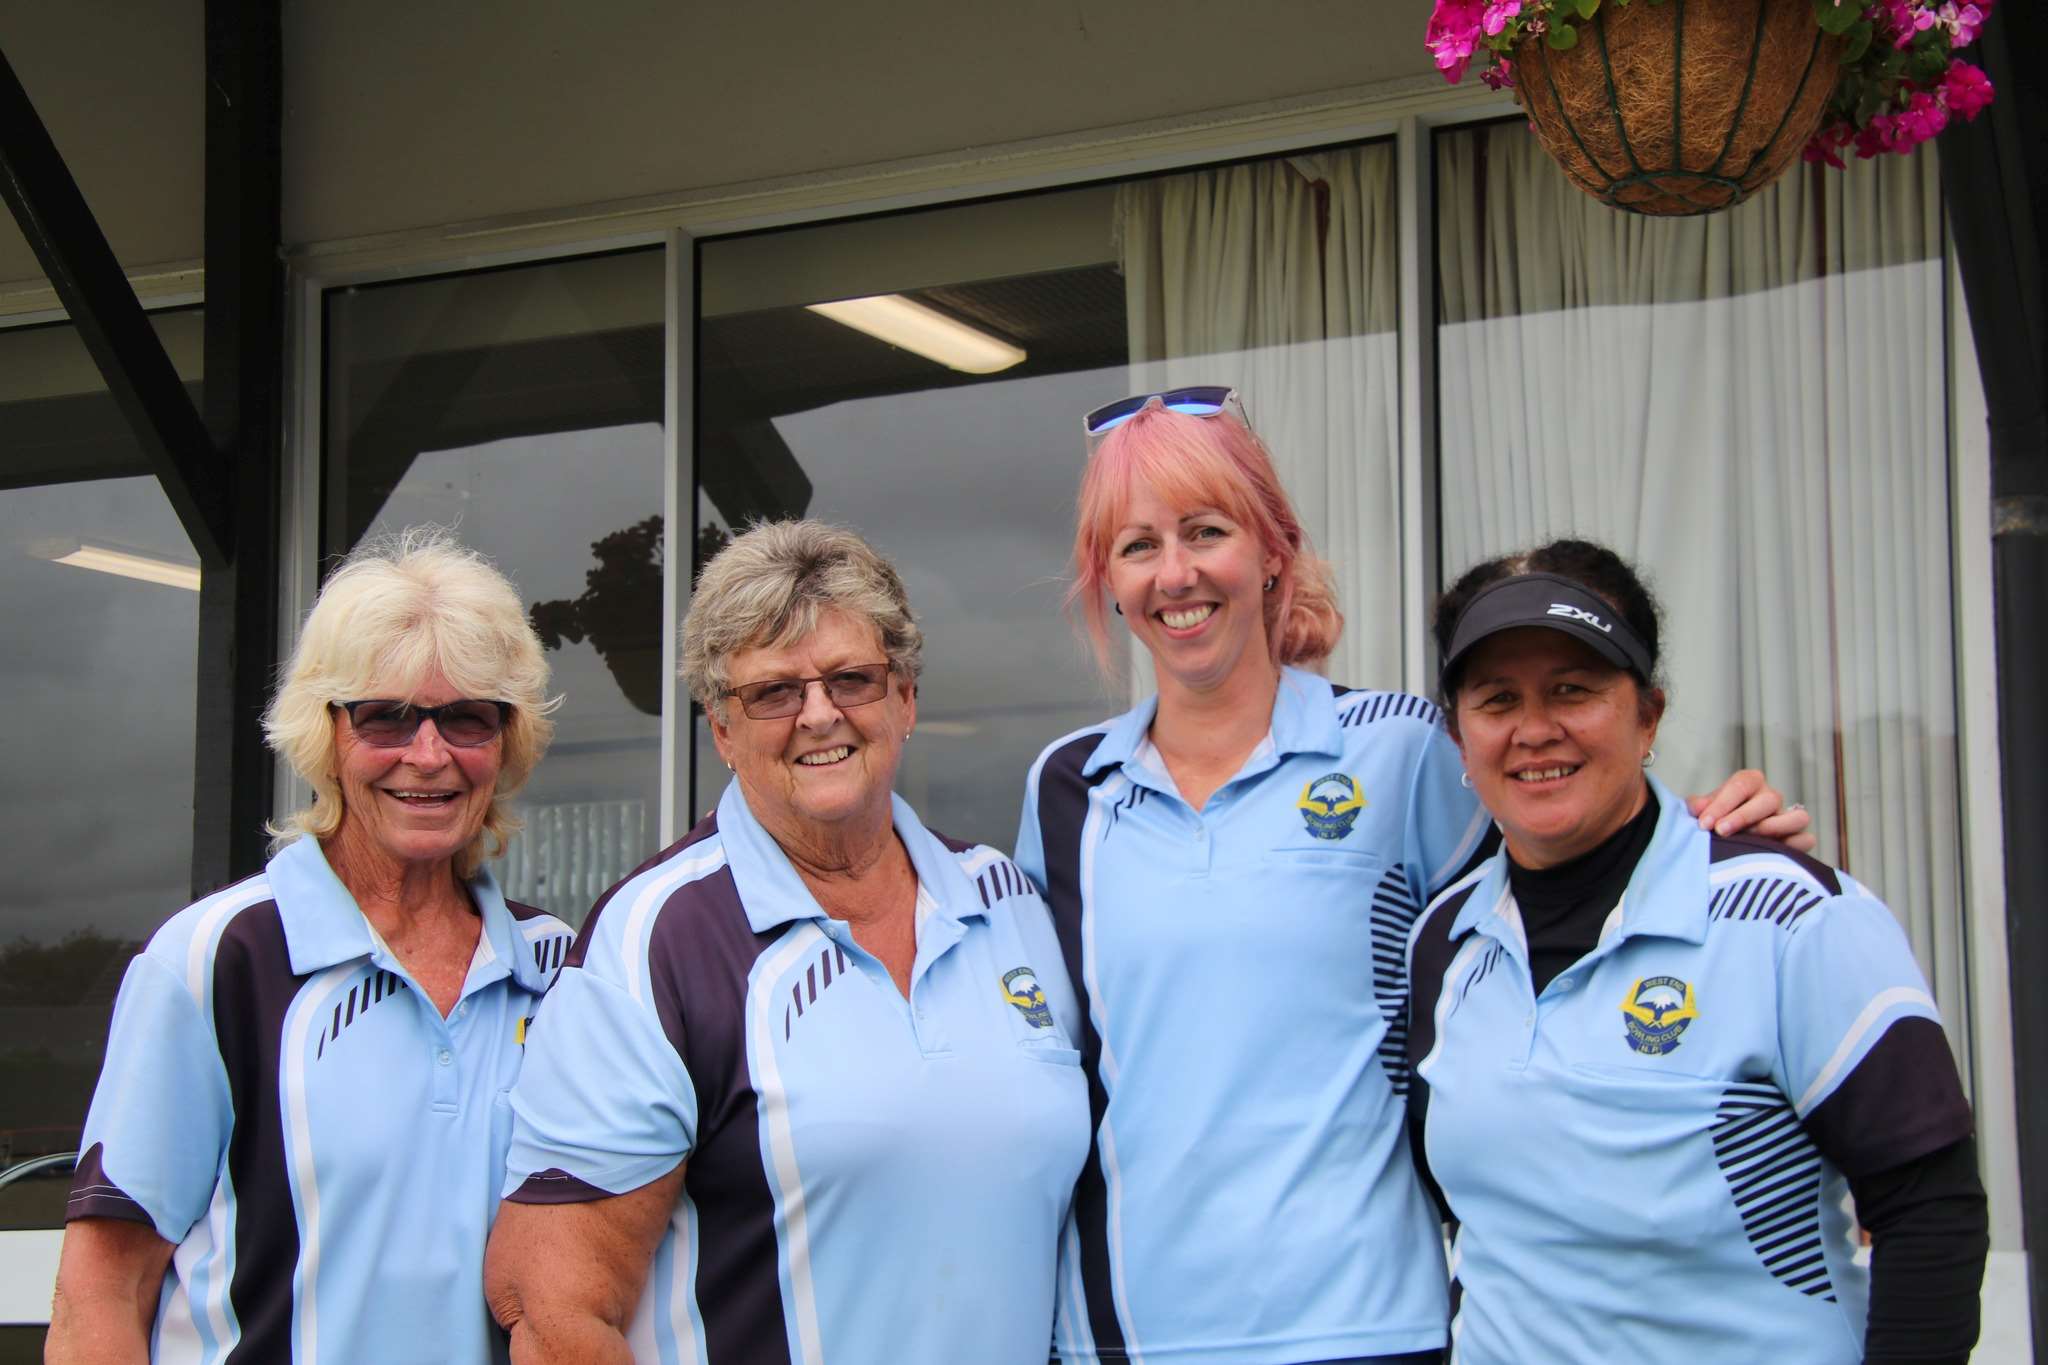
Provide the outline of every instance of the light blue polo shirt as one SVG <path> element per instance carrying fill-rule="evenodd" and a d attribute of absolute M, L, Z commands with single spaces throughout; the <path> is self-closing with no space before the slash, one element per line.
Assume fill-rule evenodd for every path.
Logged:
<path fill-rule="evenodd" d="M 1063 1360 L 1132 1359 L 1265 1365 L 1425 1350 L 1442 1345 L 1448 1308 L 1439 1223 L 1412 1170 L 1404 1127 L 1407 932 L 1426 895 L 1468 864 L 1488 828 L 1432 704 L 1409 695 L 1345 690 L 1302 670 L 1284 670 L 1267 737 L 1198 813 L 1184 801 L 1146 737 L 1157 701 L 1054 743 L 1031 771 L 1017 860 L 1046 892 L 1069 969 L 1082 991 L 1095 1142 L 1063 1246 L 1058 1348 Z"/>
<path fill-rule="evenodd" d="M 1051 1333 L 1058 1236 L 1088 1140 L 1085 1084 L 1072 1041 L 1078 1015 L 1042 901 L 1014 863 L 993 849 L 942 842 L 897 798 L 893 825 L 917 873 L 917 947 L 908 998 L 841 920 L 828 919 L 733 783 L 705 823 L 607 895 L 535 1023 L 514 1103 L 518 1121 L 509 1161 L 508 1197 L 524 1202 L 576 1202 L 634 1190 L 687 1162 L 683 1188 L 627 1335 L 641 1362 L 974 1362 L 978 1365 L 1044 1365 Z"/>
<path fill-rule="evenodd" d="M 1719 838 L 1699 829 L 1679 798 L 1652 782 L 1660 812 L 1654 834 L 1594 951 L 1534 995 L 1523 928 L 1500 853 L 1432 904 L 1411 940 L 1416 1076 L 1426 1088 L 1427 1160 L 1460 1225 L 1452 1261 L 1463 1299 L 1453 1330 L 1456 1360 L 1478 1364 L 1540 1360 L 1860 1362 L 1868 1273 L 1856 1265 L 1844 1176 L 1885 1170 L 1967 1136 L 1971 1124 L 1932 998 L 1892 913 L 1850 876 L 1761 840 Z"/>
<path fill-rule="evenodd" d="M 508 1093 L 520 1064 L 522 1026 L 566 956 L 571 930 L 553 917 L 507 902 L 486 870 L 468 885 L 483 925 L 459 1002 L 445 1020 L 372 929 L 311 838 L 288 844 L 261 873 L 185 909 L 168 921 L 129 966 L 116 1002 L 105 1061 L 86 1124 L 67 1217 L 114 1217 L 147 1223 L 177 1248 L 162 1289 L 150 1349 L 154 1361 L 480 1362 L 504 1358 L 503 1340 L 482 1302 L 482 1260 L 512 1122 Z"/>

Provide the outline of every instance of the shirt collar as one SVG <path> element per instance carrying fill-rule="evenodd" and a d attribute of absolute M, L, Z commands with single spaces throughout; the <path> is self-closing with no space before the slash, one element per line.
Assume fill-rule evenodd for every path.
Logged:
<path fill-rule="evenodd" d="M 1650 792 L 1660 809 L 1655 831 L 1631 876 L 1620 906 L 1620 918 L 1602 935 L 1602 945 L 1639 935 L 1653 935 L 1702 944 L 1708 932 L 1710 889 L 1708 879 L 1710 841 L 1682 801 L 1655 779 L 1649 778 Z M 1507 853 L 1504 845 L 1477 873 L 1479 880 L 1451 925 L 1452 938 L 1483 929 L 1506 942 L 1521 944 L 1519 926 L 1507 923 Z"/>
<path fill-rule="evenodd" d="M 295 975 L 306 975 L 356 958 L 392 958 L 353 898 L 325 858 L 317 839 L 301 836 L 272 857 L 266 869 L 286 939 L 291 967 Z M 539 994 L 547 985 L 546 975 L 535 961 L 493 875 L 484 867 L 465 885 L 483 923 L 464 993 L 501 976 L 511 975 L 525 988 Z M 393 959 L 383 964 L 395 968 L 400 965 Z"/>
<path fill-rule="evenodd" d="M 1336 756 L 1342 754 L 1342 736 L 1329 681 L 1299 668 L 1283 667 L 1268 726 L 1272 750 L 1268 760 L 1274 765 L 1294 754 L 1315 753 Z M 1140 752 L 1158 707 L 1156 693 L 1114 721 L 1082 768 L 1088 778 L 1112 765 L 1130 764 Z M 1248 769 L 1259 761 L 1257 752 L 1246 764 Z"/>
<path fill-rule="evenodd" d="M 717 806 L 717 826 L 738 895 L 753 931 L 760 934 L 800 919 L 828 918 L 785 854 L 752 812 L 737 780 L 730 781 Z M 910 857 L 919 884 L 920 916 L 935 916 L 958 923 L 988 915 L 980 897 L 950 849 L 923 826 L 908 802 L 891 792 L 893 826 Z"/>

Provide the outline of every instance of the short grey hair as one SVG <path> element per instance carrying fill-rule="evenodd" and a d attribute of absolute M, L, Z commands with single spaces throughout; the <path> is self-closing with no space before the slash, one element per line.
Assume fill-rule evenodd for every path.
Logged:
<path fill-rule="evenodd" d="M 517 590 L 507 577 L 445 528 L 427 525 L 372 539 L 352 551 L 322 586 L 263 720 L 267 741 L 313 789 L 314 803 L 270 826 L 273 852 L 298 837 L 326 838 L 338 831 L 346 815 L 336 771 L 337 745 L 331 704 L 383 694 L 403 699 L 435 672 L 464 696 L 510 701 L 498 780 L 478 836 L 455 859 L 456 876 L 469 881 L 486 858 L 498 856 L 521 824 L 509 804 L 545 754 L 555 729 L 550 716 L 562 699 L 546 697 L 550 668 Z"/>
<path fill-rule="evenodd" d="M 854 531 L 815 520 L 787 520 L 758 524 L 737 537 L 709 561 L 699 574 L 683 629 L 681 674 L 693 697 L 709 713 L 720 715 L 732 656 L 746 649 L 783 647 L 813 632 L 825 614 L 838 610 L 873 624 L 893 672 L 914 684 L 922 671 L 922 633 L 914 620 L 900 576 L 892 564 Z"/>

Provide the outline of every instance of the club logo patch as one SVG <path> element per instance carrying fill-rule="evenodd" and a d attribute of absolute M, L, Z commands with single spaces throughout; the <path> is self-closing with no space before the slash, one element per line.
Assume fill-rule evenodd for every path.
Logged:
<path fill-rule="evenodd" d="M 1019 1010 L 1033 1028 L 1052 1028 L 1053 1020 L 1045 995 L 1032 970 L 1028 967 L 1018 967 L 1005 973 L 1002 979 L 1002 992 L 1005 999 Z"/>
<path fill-rule="evenodd" d="M 1318 839 L 1333 840 L 1342 839 L 1351 832 L 1360 811 L 1369 804 L 1359 793 L 1358 785 L 1352 777 L 1342 773 L 1329 773 L 1306 784 L 1297 805 L 1309 833 Z"/>
<path fill-rule="evenodd" d="M 1628 1045 L 1637 1053 L 1656 1056 L 1666 1055 L 1676 1049 L 1685 1030 L 1699 1015 L 1694 988 L 1687 982 L 1668 976 L 1656 976 L 1638 980 L 1620 1007 L 1623 1014 Z"/>

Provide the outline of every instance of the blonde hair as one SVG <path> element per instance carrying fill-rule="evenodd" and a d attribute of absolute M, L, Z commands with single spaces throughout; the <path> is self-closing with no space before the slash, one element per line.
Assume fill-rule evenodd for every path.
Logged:
<path fill-rule="evenodd" d="M 547 699 L 550 667 L 514 584 L 481 555 L 461 544 L 449 530 L 430 524 L 368 541 L 354 549 L 328 579 L 309 614 L 263 721 L 267 742 L 314 790 L 313 803 L 270 825 L 273 852 L 299 837 L 328 838 L 341 827 L 346 814 L 338 779 L 334 703 L 378 697 L 406 698 L 436 673 L 462 696 L 510 701 L 498 780 L 477 837 L 456 856 L 454 871 L 464 881 L 472 877 L 486 858 L 499 856 L 521 823 L 508 804 L 545 754 L 555 728 L 549 716 L 562 699 Z"/>
<path fill-rule="evenodd" d="M 1135 414 L 1109 433 L 1091 457 L 1080 488 L 1069 609 L 1079 606 L 1083 626 L 1104 675 L 1113 674 L 1105 599 L 1112 543 L 1140 486 L 1150 488 L 1171 505 L 1212 507 L 1253 532 L 1264 552 L 1279 556 L 1281 564 L 1273 591 L 1265 596 L 1264 613 L 1270 656 L 1280 664 L 1312 663 L 1330 655 L 1344 628 L 1328 563 L 1316 555 L 1282 486 L 1263 442 L 1244 424 L 1227 413 L 1199 417 L 1152 406 Z"/>
<path fill-rule="evenodd" d="M 872 624 L 878 631 L 886 657 L 894 672 L 914 684 L 922 669 L 922 634 L 912 615 L 901 579 L 892 564 L 855 532 L 817 520 L 788 520 L 757 524 L 733 540 L 704 566 L 697 579 L 683 630 L 681 674 L 693 697 L 709 713 L 721 715 L 731 655 L 749 648 L 782 646 L 812 633 L 825 613 L 840 610 Z"/>

